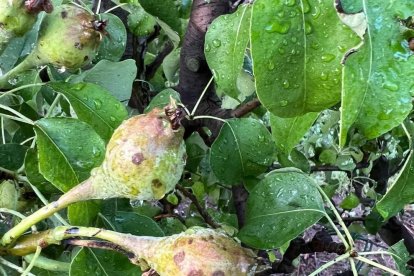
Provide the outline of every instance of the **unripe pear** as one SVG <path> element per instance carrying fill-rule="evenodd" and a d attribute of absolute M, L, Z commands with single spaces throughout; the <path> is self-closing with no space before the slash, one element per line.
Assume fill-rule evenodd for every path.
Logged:
<path fill-rule="evenodd" d="M 71 189 L 54 202 L 42 208 L 23 220 L 3 236 L 2 241 L 3 245 L 8 244 L 20 236 L 26 230 L 34 224 L 73 203 L 93 199 L 102 199 L 118 197 L 141 200 L 161 199 L 167 193 L 174 189 L 182 174 L 185 165 L 186 153 L 183 137 L 184 131 L 179 122 L 181 118 L 181 110 L 172 103 L 163 110 L 156 108 L 149 113 L 133 117 L 123 122 L 114 132 L 107 146 L 105 158 L 101 166 L 92 170 L 90 178 Z"/>
<path fill-rule="evenodd" d="M 211 275 L 220 276 L 229 275 L 233 276 L 250 274 L 254 263 L 254 256 L 251 251 L 242 247 L 235 241 L 223 233 L 216 230 L 198 227 L 193 227 L 182 233 L 159 239 L 150 246 L 142 250 L 141 245 L 136 247 L 136 255 L 140 257 L 149 267 L 153 269 L 159 274 L 165 276 L 188 275 Z"/>
<path fill-rule="evenodd" d="M 9 82 L 23 71 L 34 68 L 38 66 L 50 64 L 60 68 L 77 69 L 82 67 L 91 61 L 94 57 L 103 35 L 106 23 L 95 19 L 95 16 L 83 9 L 77 6 L 68 4 L 63 4 L 54 9 L 52 13 L 46 15 L 43 20 L 39 32 L 39 36 L 34 49 L 20 64 L 8 72 L 4 76 L 0 77 L 0 88 L 7 88 L 10 86 Z"/>
<path fill-rule="evenodd" d="M 128 120 L 123 122 L 115 131 L 107 146 L 105 158 L 101 166 L 92 171 L 91 182 L 96 191 L 94 192 L 100 198 L 119 197 L 142 200 L 161 199 L 167 193 L 174 189 L 182 174 L 185 165 L 186 153 L 183 138 L 184 131 L 182 127 L 175 129 L 169 120 L 161 109 L 156 108 L 147 114 L 133 117 Z"/>
<path fill-rule="evenodd" d="M 0 3 L 0 54 L 4 49 L 7 44 L 12 37 L 25 35 L 24 34 L 32 28 L 37 18 L 37 14 L 41 11 L 51 12 L 53 9 L 50 0 L 2 0 Z"/>
<path fill-rule="evenodd" d="M 102 27 L 102 22 L 96 21 L 95 16 L 78 6 L 66 4 L 59 6 L 50 14 L 45 17 L 40 28 L 39 37 L 34 54 L 45 64 L 52 64 L 57 67 L 63 67 L 71 69 L 75 69 L 80 68 L 93 59 L 102 37 L 101 29 Z"/>

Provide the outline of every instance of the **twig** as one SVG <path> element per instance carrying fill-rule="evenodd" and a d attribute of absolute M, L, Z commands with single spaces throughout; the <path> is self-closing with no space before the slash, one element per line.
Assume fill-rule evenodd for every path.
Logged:
<path fill-rule="evenodd" d="M 312 166 L 311 168 L 311 172 L 322 171 L 348 171 L 350 170 L 345 170 L 340 168 L 337 166 L 324 165 L 320 165 L 318 166 Z M 368 168 L 370 164 L 368 163 L 357 163 L 355 169 L 359 169 Z"/>
<path fill-rule="evenodd" d="M 244 104 L 232 111 L 232 116 L 236 118 L 239 118 L 247 114 L 255 109 L 261 105 L 260 101 L 258 99 L 254 99 Z"/>
<path fill-rule="evenodd" d="M 153 78 L 157 70 L 162 64 L 166 56 L 172 52 L 174 48 L 173 44 L 171 41 L 167 41 L 165 44 L 163 49 L 158 54 L 154 60 L 154 61 L 149 64 L 146 66 L 145 75 L 145 80 L 149 80 Z"/>
<path fill-rule="evenodd" d="M 176 185 L 176 188 L 185 196 L 189 198 L 196 207 L 198 211 L 203 218 L 205 222 L 213 228 L 218 228 L 221 226 L 220 225 L 216 223 L 213 219 L 208 213 L 200 204 L 196 197 L 190 192 L 186 190 L 183 186 L 179 185 Z"/>
<path fill-rule="evenodd" d="M 132 260 L 135 258 L 135 254 L 131 252 L 125 250 L 118 245 L 115 244 L 110 242 L 97 240 L 93 240 L 73 239 L 62 240 L 62 244 L 67 245 L 71 245 L 84 247 L 102 249 L 115 251 L 124 255 L 129 259 Z"/>

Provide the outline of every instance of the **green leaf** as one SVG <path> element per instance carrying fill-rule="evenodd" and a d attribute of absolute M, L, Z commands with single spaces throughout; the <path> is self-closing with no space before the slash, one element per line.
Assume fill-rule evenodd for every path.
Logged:
<path fill-rule="evenodd" d="M 181 103 L 180 95 L 178 92 L 171 88 L 166 88 L 157 94 L 151 101 L 144 111 L 146 113 L 150 112 L 153 109 L 157 107 L 158 108 L 163 108 L 170 103 L 170 97 L 171 97 L 177 101 L 177 103 Z"/>
<path fill-rule="evenodd" d="M 95 226 L 95 221 L 97 216 L 100 211 L 101 203 L 100 205 L 100 200 L 92 200 L 94 201 L 80 202 L 72 204 L 68 207 L 68 217 L 70 225 L 85 226 Z"/>
<path fill-rule="evenodd" d="M 39 169 L 43 176 L 61 191 L 65 192 L 77 184 L 89 177 L 91 169 L 99 165 L 103 161 L 105 150 L 105 145 L 103 141 L 95 131 L 87 124 L 76 119 L 68 118 L 47 118 L 39 120 L 35 124 L 35 131 L 37 138 L 37 144 L 39 159 Z"/>
<path fill-rule="evenodd" d="M 137 266 L 132 264 L 127 257 L 116 252 L 107 250 L 96 249 L 82 248 L 77 253 L 71 263 L 69 276 L 101 275 L 109 275 L 113 276 L 130 275 L 136 275 L 138 276 L 142 274 L 141 269 Z"/>
<path fill-rule="evenodd" d="M 414 84 L 414 80 L 407 72 L 414 71 L 414 66 L 410 57 L 412 53 L 408 46 L 407 39 L 404 34 L 405 28 L 401 26 L 401 20 L 410 17 L 414 8 L 414 3 L 410 1 L 392 1 L 394 2 L 360 0 L 363 4 L 368 27 L 364 37 L 364 42 L 359 49 L 348 57 L 345 63 L 341 116 L 340 145 L 344 146 L 346 142 L 346 136 L 349 128 L 353 125 L 369 139 L 377 137 L 381 135 L 402 123 L 412 108 L 411 100 L 412 96 L 410 92 Z"/>
<path fill-rule="evenodd" d="M 26 152 L 28 148 L 27 146 L 16 144 L 8 143 L 10 144 L 0 144 L 0 167 L 11 171 L 15 171 L 19 169 L 23 164 Z"/>
<path fill-rule="evenodd" d="M 396 255 L 391 255 L 393 258 L 397 266 L 399 272 L 403 273 L 403 275 L 410 275 L 410 271 L 407 267 L 407 263 L 410 259 L 410 254 L 407 250 L 406 246 L 404 244 L 404 240 L 400 240 L 400 241 L 396 243 L 389 248 L 388 252 L 395 254 Z"/>
<path fill-rule="evenodd" d="M 121 19 L 117 16 L 113 14 L 109 13 L 102 13 L 104 14 L 99 14 L 100 20 L 106 20 L 110 23 L 106 26 L 105 30 L 107 33 L 102 40 L 99 47 L 95 60 L 101 60 L 105 59 L 111 61 L 119 61 L 123 55 L 125 51 L 127 39 L 127 34 L 125 26 Z"/>
<path fill-rule="evenodd" d="M 334 7 L 333 1 L 303 0 L 256 0 L 254 4 L 252 14 L 251 41 L 251 53 L 258 97 L 264 106 L 272 113 L 281 117 L 293 117 L 307 113 L 320 111 L 332 106 L 340 101 L 342 70 L 341 60 L 348 49 L 358 44 L 359 40 L 352 30 L 341 22 Z"/>
<path fill-rule="evenodd" d="M 161 228 L 155 221 L 148 217 L 129 212 L 118 211 L 115 216 L 111 219 L 116 229 L 116 231 L 124 233 L 129 233 L 133 235 L 140 236 L 148 236 L 161 237 L 165 235 Z"/>
<path fill-rule="evenodd" d="M 62 82 L 52 82 L 48 84 L 53 90 L 64 95 L 68 100 L 75 111 L 79 119 L 91 125 L 96 132 L 106 141 L 109 141 L 113 132 L 127 116 L 126 108 L 104 88 L 98 85 L 90 83 L 80 83 L 74 84 Z"/>
<path fill-rule="evenodd" d="M 38 154 L 36 149 L 29 149 L 26 154 L 24 162 L 24 165 L 26 176 L 29 182 L 37 188 L 44 194 L 46 194 L 57 193 L 58 191 L 51 183 L 47 181 L 44 177 L 39 171 L 39 165 Z"/>
<path fill-rule="evenodd" d="M 137 68 L 134 60 L 128 59 L 123 61 L 117 62 L 113 62 L 106 60 L 102 60 L 96 64 L 93 68 L 84 72 L 80 75 L 71 79 L 72 83 L 85 82 L 94 83 L 99 85 L 107 89 L 114 96 L 120 101 L 124 101 L 130 98 L 132 89 L 132 86 L 137 74 Z"/>
<path fill-rule="evenodd" d="M 323 201 L 314 182 L 311 178 L 295 169 L 285 169 L 271 172 L 261 181 L 251 193 L 247 202 L 246 219 L 246 223 L 238 235 L 241 241 L 252 247 L 260 249 L 271 249 L 280 247 L 287 242 L 296 237 L 309 227 L 316 223 L 325 214 Z"/>
<path fill-rule="evenodd" d="M 182 30 L 181 25 L 181 21 L 179 17 L 179 12 L 175 4 L 175 0 L 165 0 L 161 1 L 147 0 L 139 0 L 139 2 L 146 12 L 147 12 L 160 20 L 170 27 L 173 30 L 181 36 Z M 165 26 L 161 25 L 162 29 L 163 27 Z"/>
<path fill-rule="evenodd" d="M 186 150 L 187 156 L 186 169 L 191 172 L 196 173 L 201 161 L 207 154 L 208 148 L 205 144 L 203 140 L 197 132 L 193 132 L 191 136 L 186 139 Z"/>
<path fill-rule="evenodd" d="M 414 157 L 413 150 L 411 150 L 408 157 L 406 162 L 401 170 L 398 174 L 394 181 L 389 187 L 386 193 L 376 205 L 376 208 L 381 215 L 384 219 L 388 219 L 403 209 L 405 205 L 410 203 L 414 201 L 414 185 L 412 185 L 414 180 Z"/>
<path fill-rule="evenodd" d="M 230 15 L 223 15 L 215 19 L 208 29 L 205 40 L 205 55 L 209 66 L 213 73 L 216 82 L 219 88 L 226 94 L 237 99 L 238 91 L 236 86 L 237 80 L 243 65 L 245 51 L 249 38 L 249 34 L 251 11 L 251 5 L 241 5 L 236 12 Z"/>
<path fill-rule="evenodd" d="M 240 119 L 232 119 L 227 121 L 223 126 L 217 138 L 211 147 L 210 158 L 211 167 L 214 173 L 219 180 L 227 184 L 234 185 L 239 183 L 245 176 L 256 176 L 265 172 L 273 160 L 274 144 L 271 135 L 264 125 L 257 120 L 250 118 L 244 118 Z"/>
<path fill-rule="evenodd" d="M 0 208 L 5 208 L 13 210 L 17 210 L 17 206 L 19 197 L 19 192 L 16 186 L 13 182 L 5 180 L 0 183 Z"/>
<path fill-rule="evenodd" d="M 313 124 L 318 117 L 319 113 L 315 113 L 311 112 L 301 116 L 297 116 L 292 118 L 282 118 L 271 114 L 270 119 L 270 123 L 272 130 L 272 136 L 275 141 L 277 149 L 287 154 L 298 144 L 300 140 L 306 133 Z"/>

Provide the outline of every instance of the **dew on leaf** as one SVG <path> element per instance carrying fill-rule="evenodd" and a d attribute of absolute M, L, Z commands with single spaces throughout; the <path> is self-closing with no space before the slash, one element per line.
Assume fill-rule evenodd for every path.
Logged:
<path fill-rule="evenodd" d="M 324 72 L 322 72 L 320 76 L 321 80 L 322 80 L 326 81 L 328 78 L 328 74 Z"/>
<path fill-rule="evenodd" d="M 211 48 L 210 44 L 206 44 L 205 47 L 205 52 L 209 52 L 211 49 Z"/>
<path fill-rule="evenodd" d="M 99 100 L 97 99 L 93 101 L 94 103 L 95 109 L 98 110 L 102 107 L 102 102 Z"/>
<path fill-rule="evenodd" d="M 285 89 L 289 88 L 290 84 L 288 80 L 284 80 L 283 82 L 283 86 Z M 287 106 L 287 103 L 286 104 Z"/>
<path fill-rule="evenodd" d="M 324 62 L 329 62 L 335 59 L 335 55 L 331 54 L 325 54 L 321 56 L 321 60 Z"/>
<path fill-rule="evenodd" d="M 296 4 L 296 0 L 285 0 L 285 5 L 291 7 L 295 5 Z"/>
<path fill-rule="evenodd" d="M 218 39 L 214 39 L 212 42 L 213 46 L 217 48 L 221 46 L 221 41 Z"/>
<path fill-rule="evenodd" d="M 394 83 L 389 81 L 385 81 L 382 86 L 384 86 L 382 87 L 390 91 L 394 91 L 392 92 L 398 91 L 399 87 L 398 85 Z"/>
<path fill-rule="evenodd" d="M 279 21 L 274 21 L 265 27 L 265 31 L 271 33 L 277 32 L 283 34 L 289 33 L 288 32 L 290 28 L 290 23 L 285 21 L 283 22 L 284 21 L 277 22 Z"/>
<path fill-rule="evenodd" d="M 283 107 L 287 106 L 288 105 L 288 101 L 287 100 L 284 100 L 280 101 L 280 106 Z"/>

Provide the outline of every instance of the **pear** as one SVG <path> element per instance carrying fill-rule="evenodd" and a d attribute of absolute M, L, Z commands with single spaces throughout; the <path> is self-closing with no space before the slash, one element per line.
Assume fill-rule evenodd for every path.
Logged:
<path fill-rule="evenodd" d="M 133 117 L 123 122 L 114 132 L 107 146 L 106 153 L 103 163 L 98 167 L 92 170 L 90 177 L 64 194 L 56 201 L 45 206 L 23 220 L 2 237 L 2 244 L 7 245 L 17 238 L 33 225 L 73 203 L 93 199 L 104 199 L 118 197 L 139 200 L 147 200 L 160 199 L 167 193 L 173 190 L 180 178 L 184 169 L 186 157 L 185 143 L 183 139 L 184 129 L 179 123 L 181 119 L 181 111 L 173 103 L 162 109 L 155 108 L 149 113 Z"/>
<path fill-rule="evenodd" d="M 89 227 L 61 226 L 46 231 L 24 236 L 18 240 L 17 244 L 9 248 L 0 248 L 0 255 L 11 255 L 20 256 L 29 254 L 34 252 L 40 241 L 46 246 L 52 244 L 61 244 L 62 240 L 74 237 L 91 237 L 111 242 L 118 248 L 133 254 L 128 254 L 132 263 L 140 266 L 142 270 L 152 269 L 160 275 L 167 276 L 185 275 L 226 276 L 253 275 L 255 267 L 255 256 L 251 250 L 245 248 L 222 231 L 199 227 L 193 227 L 181 233 L 165 237 L 136 236 L 107 230 Z"/>
<path fill-rule="evenodd" d="M 54 9 L 52 13 L 46 15 L 43 20 L 40 28 L 38 40 L 32 52 L 17 66 L 0 78 L 0 88 L 4 88 L 8 86 L 8 82 L 22 72 L 34 68 L 38 66 L 50 64 L 60 68 L 77 69 L 82 67 L 88 63 L 94 58 L 95 54 L 105 32 L 104 29 L 107 23 L 95 19 L 95 16 L 83 9 L 77 6 L 68 4 L 64 4 Z"/>
<path fill-rule="evenodd" d="M 51 0 L 2 0 L 0 3 L 0 55 L 6 46 L 10 39 L 17 36 L 21 36 L 31 29 L 36 21 L 38 13 L 42 11 L 50 12 L 54 9 L 50 1 Z"/>

